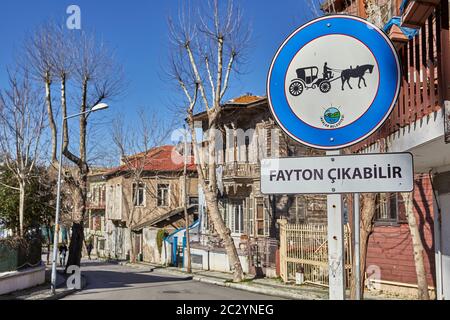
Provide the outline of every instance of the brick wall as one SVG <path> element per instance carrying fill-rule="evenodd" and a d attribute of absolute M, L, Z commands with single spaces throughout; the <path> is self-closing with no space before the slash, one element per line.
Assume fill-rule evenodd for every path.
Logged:
<path fill-rule="evenodd" d="M 373 233 L 370 237 L 369 241 L 367 261 L 367 266 L 376 265 L 380 267 L 382 280 L 392 281 L 413 284 L 417 284 L 413 253 L 412 243 L 407 222 L 392 225 L 376 225 Z M 433 220 L 433 193 L 430 181 L 428 176 L 416 176 L 414 196 L 414 204 L 416 217 L 424 244 L 425 254 L 424 253 L 425 265 L 428 276 L 428 285 L 435 287 L 435 274 Z"/>

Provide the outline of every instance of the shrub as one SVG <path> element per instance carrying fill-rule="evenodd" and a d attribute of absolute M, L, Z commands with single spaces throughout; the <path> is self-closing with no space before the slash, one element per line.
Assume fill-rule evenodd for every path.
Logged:
<path fill-rule="evenodd" d="M 166 230 L 162 229 L 160 229 L 159 231 L 158 229 L 157 237 L 156 242 L 157 240 L 157 246 L 160 256 L 162 252 L 162 247 L 164 239 L 168 234 L 167 234 Z"/>

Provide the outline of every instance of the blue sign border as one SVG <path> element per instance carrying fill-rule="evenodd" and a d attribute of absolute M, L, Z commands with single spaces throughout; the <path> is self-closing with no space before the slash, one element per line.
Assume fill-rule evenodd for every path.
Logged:
<path fill-rule="evenodd" d="M 319 149 L 332 150 L 344 148 L 355 144 L 363 140 L 375 132 L 386 120 L 394 108 L 400 89 L 401 72 L 399 60 L 395 47 L 383 31 L 367 21 L 358 17 L 347 15 L 329 15 L 312 20 L 299 28 L 285 40 L 277 52 L 272 62 L 267 81 L 267 91 L 270 109 L 277 122 L 286 133 L 300 143 Z M 285 78 L 286 72 L 291 62 L 302 47 L 316 38 L 334 34 L 347 35 L 356 38 L 362 42 L 371 50 L 377 61 L 380 75 L 379 89 L 375 98 L 371 105 L 363 115 L 356 121 L 344 127 L 332 129 L 322 129 L 313 127 L 300 120 L 292 111 L 285 94 Z"/>

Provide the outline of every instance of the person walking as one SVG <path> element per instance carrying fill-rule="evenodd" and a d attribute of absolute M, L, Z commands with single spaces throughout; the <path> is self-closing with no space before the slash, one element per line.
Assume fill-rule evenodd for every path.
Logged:
<path fill-rule="evenodd" d="M 90 241 L 87 246 L 88 259 L 91 260 L 91 254 L 93 247 L 92 242 Z"/>
<path fill-rule="evenodd" d="M 68 249 L 65 243 L 64 242 L 59 246 L 60 262 L 60 266 L 65 266 L 66 254 Z"/>

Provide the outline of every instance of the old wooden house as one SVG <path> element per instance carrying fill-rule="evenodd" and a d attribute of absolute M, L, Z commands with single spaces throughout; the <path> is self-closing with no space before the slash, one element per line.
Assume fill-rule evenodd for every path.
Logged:
<path fill-rule="evenodd" d="M 106 180 L 106 225 L 107 239 L 106 250 L 109 257 L 116 259 L 133 259 L 150 262 L 159 263 L 161 259 L 161 248 L 158 248 L 157 239 L 158 230 L 163 230 L 167 235 L 186 225 L 184 210 L 184 157 L 175 146 L 160 146 L 139 154 L 128 157 L 120 166 L 111 170 L 105 174 Z M 192 162 L 192 158 L 188 156 L 186 190 L 189 215 L 189 224 L 197 219 L 197 210 L 198 194 L 196 169 Z M 133 251 L 136 257 L 130 257 Z"/>
<path fill-rule="evenodd" d="M 220 133 L 217 143 L 217 166 L 219 205 L 225 223 L 230 230 L 238 250 L 244 271 L 256 275 L 276 276 L 279 241 L 279 230 L 278 219 L 284 218 L 293 223 L 326 223 L 326 198 L 322 196 L 273 196 L 263 195 L 260 190 L 260 161 L 264 158 L 294 156 L 306 156 L 314 153 L 311 149 L 293 141 L 278 128 L 271 116 L 266 98 L 249 95 L 245 95 L 224 104 L 220 122 Z M 230 270 L 225 252 L 209 223 L 204 205 L 201 200 L 200 207 L 201 217 L 200 242 L 191 244 L 193 267 L 224 271 Z M 195 121 L 202 124 L 204 136 L 207 137 L 207 114 L 202 113 L 195 115 Z M 205 154 L 208 143 L 206 137 L 202 143 Z"/>
<path fill-rule="evenodd" d="M 92 169 L 88 177 L 88 192 L 87 213 L 84 224 L 85 232 L 85 242 L 91 242 L 93 246 L 92 254 L 101 257 L 105 257 L 106 227 L 105 213 L 106 203 L 106 182 L 104 174 L 109 170 L 106 169 L 98 168 Z"/>

